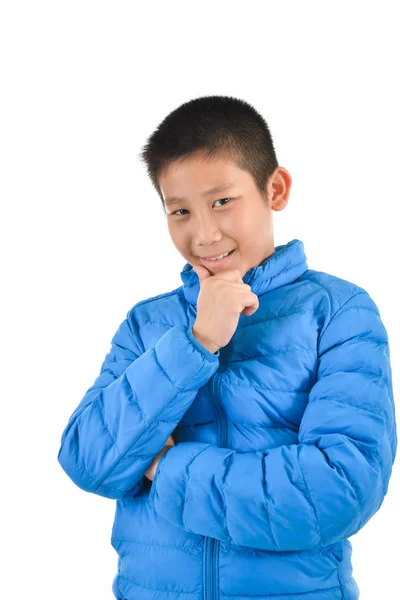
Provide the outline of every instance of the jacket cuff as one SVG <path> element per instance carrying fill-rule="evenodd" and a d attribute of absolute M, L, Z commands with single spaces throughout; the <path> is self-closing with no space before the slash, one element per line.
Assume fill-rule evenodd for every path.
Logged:
<path fill-rule="evenodd" d="M 167 451 L 161 458 L 157 466 L 149 496 L 149 499 L 153 504 L 155 511 L 169 521 L 181 527 L 185 528 L 182 521 L 184 509 L 186 487 L 188 475 L 187 469 L 192 461 L 203 451 L 207 449 L 211 444 L 200 442 L 181 442 Z"/>
<path fill-rule="evenodd" d="M 194 337 L 190 326 L 185 326 L 177 325 L 168 330 L 157 342 L 154 349 L 158 363 L 167 375 L 174 385 L 175 389 L 179 392 L 196 391 L 206 383 L 218 369 L 220 350 L 215 355 L 206 348 Z"/>

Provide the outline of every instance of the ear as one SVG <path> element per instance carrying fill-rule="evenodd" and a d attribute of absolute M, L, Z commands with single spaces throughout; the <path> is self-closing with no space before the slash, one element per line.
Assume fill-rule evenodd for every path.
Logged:
<path fill-rule="evenodd" d="M 283 210 L 287 206 L 289 199 L 290 191 L 292 183 L 292 178 L 289 172 L 284 167 L 278 166 L 271 176 L 268 187 L 269 197 L 269 203 L 272 210 L 279 211 Z"/>

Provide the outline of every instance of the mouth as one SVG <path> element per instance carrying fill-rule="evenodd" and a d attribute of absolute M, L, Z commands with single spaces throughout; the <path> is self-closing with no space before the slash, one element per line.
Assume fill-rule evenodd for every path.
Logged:
<path fill-rule="evenodd" d="M 227 264 L 235 250 L 235 249 L 231 251 L 230 251 L 228 255 L 225 257 L 221 259 L 217 260 L 205 259 L 207 258 L 201 258 L 202 263 L 207 267 L 211 267 L 213 268 L 221 266 Z"/>

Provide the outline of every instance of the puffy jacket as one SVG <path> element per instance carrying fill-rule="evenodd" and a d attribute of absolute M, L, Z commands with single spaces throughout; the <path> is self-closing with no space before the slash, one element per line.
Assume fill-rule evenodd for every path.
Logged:
<path fill-rule="evenodd" d="M 58 459 L 63 469 L 79 488 L 117 501 L 111 542 L 118 555 L 118 572 L 111 586 L 118 600 L 251 600 L 356 600 L 360 591 L 352 574 L 350 537 L 357 533 L 379 509 L 387 491 L 397 446 L 388 336 L 375 303 L 364 289 L 338 277 L 308 269 L 302 241 L 295 240 L 275 248 L 274 253 L 242 277 L 259 299 L 259 309 L 249 317 L 242 315 L 230 343 L 212 355 L 192 334 L 200 281 L 188 262 L 181 273 L 183 285 L 172 291 L 134 304 L 117 330 L 99 375 L 73 413 L 63 433 Z M 162 456 L 152 483 L 144 474 L 171 434 L 177 444 Z"/>

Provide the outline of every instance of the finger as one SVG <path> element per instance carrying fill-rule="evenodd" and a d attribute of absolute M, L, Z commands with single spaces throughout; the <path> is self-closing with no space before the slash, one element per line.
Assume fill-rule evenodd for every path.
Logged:
<path fill-rule="evenodd" d="M 229 270 L 222 271 L 214 276 L 215 279 L 220 279 L 234 282 L 243 283 L 243 282 L 239 269 L 227 269 Z"/>

